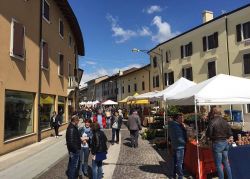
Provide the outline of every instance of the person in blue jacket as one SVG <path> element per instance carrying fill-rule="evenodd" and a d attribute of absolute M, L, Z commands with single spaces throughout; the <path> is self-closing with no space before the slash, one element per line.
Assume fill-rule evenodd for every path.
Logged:
<path fill-rule="evenodd" d="M 184 158 L 184 154 L 185 148 L 187 141 L 187 133 L 183 123 L 184 121 L 183 114 L 178 114 L 175 116 L 173 121 L 169 121 L 169 135 L 171 142 L 171 146 L 173 150 L 174 158 L 174 172 L 173 170 L 174 177 L 175 179 L 176 174 L 178 175 L 178 179 L 182 179 L 183 177 L 183 167 L 182 169 Z"/>

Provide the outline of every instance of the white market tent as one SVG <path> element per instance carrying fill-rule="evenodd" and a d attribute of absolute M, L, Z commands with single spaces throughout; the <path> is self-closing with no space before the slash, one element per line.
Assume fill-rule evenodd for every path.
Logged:
<path fill-rule="evenodd" d="M 192 86 L 184 91 L 175 94 L 175 95 L 167 97 L 166 100 L 168 104 L 179 105 L 215 105 L 238 104 L 250 104 L 250 79 L 243 78 L 221 74 L 202 82 L 196 85 Z"/>
<path fill-rule="evenodd" d="M 103 101 L 102 105 L 117 105 L 118 103 L 111 100 L 108 100 L 104 102 Z"/>
<path fill-rule="evenodd" d="M 216 76 L 191 87 L 184 91 L 178 93 L 173 96 L 169 96 L 166 100 L 167 104 L 178 105 L 195 105 L 195 113 L 197 114 L 197 105 L 216 105 L 239 104 L 250 104 L 250 79 L 248 79 L 222 74 Z M 196 136 L 196 142 L 198 143 L 198 133 L 197 116 L 195 114 Z M 200 171 L 199 148 L 199 144 L 197 145 L 198 165 L 199 177 L 200 175 Z M 243 108 L 242 111 L 243 114 Z"/>
<path fill-rule="evenodd" d="M 159 99 L 166 100 L 166 98 L 173 96 L 178 93 L 184 91 L 192 86 L 196 85 L 197 84 L 193 82 L 189 80 L 188 80 L 185 78 L 181 77 L 180 79 L 176 81 L 176 82 L 165 89 L 152 96 L 150 96 L 156 100 Z"/>
<path fill-rule="evenodd" d="M 136 100 L 145 99 L 149 99 L 156 95 L 156 94 L 160 92 L 158 91 L 152 91 L 154 92 L 149 92 L 141 94 L 137 96 L 131 96 L 130 95 L 129 100 Z"/>

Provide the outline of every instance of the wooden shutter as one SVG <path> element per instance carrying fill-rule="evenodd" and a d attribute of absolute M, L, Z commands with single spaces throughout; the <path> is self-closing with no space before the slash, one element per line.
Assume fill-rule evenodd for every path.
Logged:
<path fill-rule="evenodd" d="M 189 80 L 192 81 L 193 81 L 193 74 L 192 67 L 188 68 L 190 69 L 190 76 Z"/>
<path fill-rule="evenodd" d="M 236 25 L 236 30 L 237 38 L 237 42 L 240 42 L 242 40 L 241 31 L 241 24 L 237 24 L 239 25 Z"/>
<path fill-rule="evenodd" d="M 244 74 L 250 74 L 250 54 L 246 54 L 243 56 L 244 64 Z"/>
<path fill-rule="evenodd" d="M 64 36 L 64 30 L 63 21 L 61 19 L 59 22 L 59 29 L 60 27 L 59 31 L 62 37 Z"/>
<path fill-rule="evenodd" d="M 50 20 L 49 15 L 49 7 L 48 3 L 44 0 L 43 3 L 44 1 L 43 6 L 43 16 L 49 21 Z"/>
<path fill-rule="evenodd" d="M 153 88 L 155 88 L 155 77 L 153 77 Z"/>
<path fill-rule="evenodd" d="M 24 26 L 22 24 L 15 22 L 14 21 L 13 32 L 14 32 L 13 35 L 13 54 L 20 57 L 24 57 Z"/>
<path fill-rule="evenodd" d="M 184 51 L 183 44 L 180 48 L 181 52 L 181 58 L 184 58 Z"/>
<path fill-rule="evenodd" d="M 205 35 L 203 38 L 203 51 L 207 51 L 207 37 Z"/>
<path fill-rule="evenodd" d="M 212 78 L 212 77 L 216 76 L 216 70 L 215 61 L 211 62 L 209 62 L 208 65 L 208 78 Z"/>
<path fill-rule="evenodd" d="M 189 46 L 189 55 L 190 57 L 193 53 L 192 41 L 191 43 L 190 41 Z"/>
<path fill-rule="evenodd" d="M 185 77 L 185 70 L 186 69 L 182 68 L 182 77 Z"/>
<path fill-rule="evenodd" d="M 167 83 L 167 73 L 164 73 L 164 78 L 165 86 L 169 85 Z"/>
<path fill-rule="evenodd" d="M 60 55 L 60 58 L 59 63 L 60 61 L 59 68 L 59 74 L 62 75 L 64 74 L 64 57 L 61 53 Z"/>
<path fill-rule="evenodd" d="M 214 36 L 214 48 L 217 48 L 218 46 L 218 32 L 215 32 L 213 36 Z"/>
<path fill-rule="evenodd" d="M 42 58 L 43 62 L 42 65 L 43 67 L 48 69 L 49 67 L 49 63 L 48 48 L 48 44 L 45 42 L 42 43 L 43 51 L 43 60 Z"/>
<path fill-rule="evenodd" d="M 173 71 L 169 73 L 168 74 L 168 79 L 169 77 L 168 81 L 168 85 L 172 85 L 174 82 L 174 72 Z"/>
<path fill-rule="evenodd" d="M 143 80 L 142 85 L 142 90 L 145 90 L 145 82 Z"/>

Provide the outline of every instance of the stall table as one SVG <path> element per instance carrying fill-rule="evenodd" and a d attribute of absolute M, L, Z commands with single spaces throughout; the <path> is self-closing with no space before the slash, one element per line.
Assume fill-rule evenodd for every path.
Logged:
<path fill-rule="evenodd" d="M 216 172 L 216 168 L 214 163 L 212 151 L 210 148 L 203 147 L 199 147 L 200 165 L 200 179 L 206 179 L 208 174 Z M 190 142 L 188 142 L 186 148 L 184 163 L 185 168 L 194 175 L 195 175 L 196 178 L 199 178 L 198 167 L 197 148 L 197 143 L 194 141 Z"/>

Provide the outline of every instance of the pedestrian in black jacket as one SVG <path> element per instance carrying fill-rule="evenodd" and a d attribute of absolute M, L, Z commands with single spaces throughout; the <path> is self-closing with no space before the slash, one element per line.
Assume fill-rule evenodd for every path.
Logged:
<path fill-rule="evenodd" d="M 116 143 L 119 144 L 119 135 L 122 123 L 122 116 L 119 115 L 118 111 L 116 111 L 114 116 L 112 116 L 111 121 L 112 133 L 112 137 L 111 144 L 113 145 L 115 141 L 115 135 L 116 137 Z"/>
<path fill-rule="evenodd" d="M 212 115 L 208 128 L 206 132 L 206 136 L 211 140 L 212 140 L 212 146 L 214 157 L 215 164 L 217 169 L 219 179 L 224 179 L 224 174 L 222 166 L 222 162 L 227 175 L 227 179 L 232 179 L 232 177 L 230 165 L 228 161 L 228 155 L 229 145 L 227 139 L 229 139 L 232 135 L 231 127 L 229 125 L 221 116 L 221 110 L 219 107 L 215 107 L 212 112 L 211 117 Z"/>
<path fill-rule="evenodd" d="M 81 139 L 80 134 L 77 127 L 78 127 L 79 120 L 78 116 L 74 115 L 71 119 L 71 123 L 68 126 L 66 133 L 66 142 L 69 154 L 69 157 L 68 168 L 66 172 L 67 175 L 69 179 L 76 179 L 78 176 L 80 156 L 81 144 Z"/>
<path fill-rule="evenodd" d="M 103 174 L 102 175 L 103 171 L 102 168 L 103 162 L 106 158 L 107 150 L 107 138 L 103 131 L 100 130 L 100 127 L 98 123 L 92 123 L 92 127 L 91 127 L 93 134 L 91 145 L 91 152 L 93 156 L 92 159 L 92 169 L 93 179 L 101 179 Z"/>
<path fill-rule="evenodd" d="M 50 122 L 51 128 L 54 128 L 55 132 L 55 136 L 56 138 L 60 136 L 59 133 L 59 128 L 61 124 L 61 121 L 59 113 L 58 116 L 56 112 L 57 111 L 54 111 L 51 118 Z"/>

